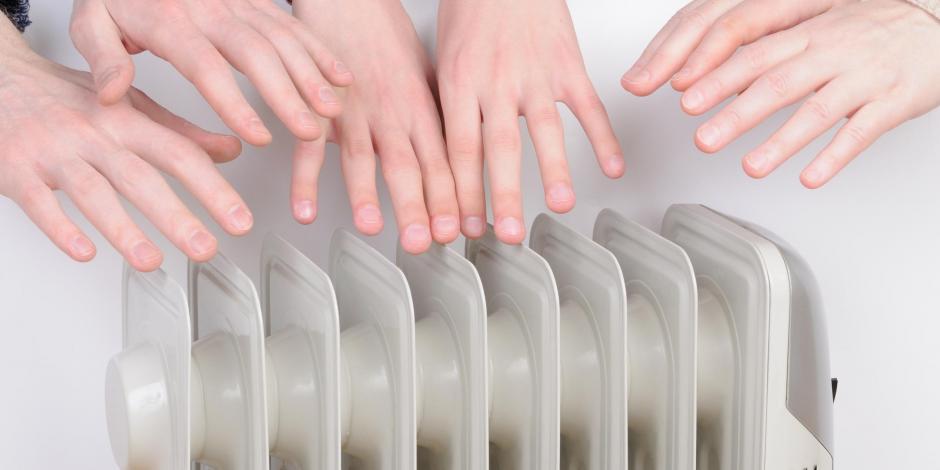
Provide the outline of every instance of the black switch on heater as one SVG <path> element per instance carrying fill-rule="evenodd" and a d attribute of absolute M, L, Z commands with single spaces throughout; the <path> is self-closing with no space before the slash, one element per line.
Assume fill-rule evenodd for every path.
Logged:
<path fill-rule="evenodd" d="M 831 378 L 832 390 L 833 401 L 834 403 L 836 397 L 838 385 L 838 379 L 836 378 Z"/>

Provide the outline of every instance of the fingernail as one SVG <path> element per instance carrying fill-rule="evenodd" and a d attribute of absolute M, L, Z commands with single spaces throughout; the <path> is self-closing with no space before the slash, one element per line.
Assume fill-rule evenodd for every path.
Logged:
<path fill-rule="evenodd" d="M 682 102 L 683 106 L 687 109 L 694 110 L 698 109 L 704 101 L 703 95 L 697 90 L 690 90 L 684 94 L 682 98 Z"/>
<path fill-rule="evenodd" d="M 459 229 L 459 223 L 456 217 L 448 215 L 433 217 L 432 224 L 434 233 L 440 236 L 446 236 L 455 235 Z"/>
<path fill-rule="evenodd" d="M 748 155 L 745 158 L 748 164 L 752 170 L 759 172 L 763 172 L 767 163 L 767 157 L 764 151 L 756 151 Z"/>
<path fill-rule="evenodd" d="M 691 75 L 691 69 L 687 68 L 682 68 L 678 73 L 674 75 L 671 81 L 679 81 L 684 79 Z"/>
<path fill-rule="evenodd" d="M 298 115 L 298 121 L 301 127 L 308 128 L 319 128 L 319 124 L 315 116 L 311 112 L 307 111 L 301 111 Z"/>
<path fill-rule="evenodd" d="M 625 168 L 625 164 L 624 159 L 622 155 L 615 155 L 607 158 L 607 172 L 609 176 L 613 176 L 618 177 L 623 174 Z"/>
<path fill-rule="evenodd" d="M 149 241 L 140 241 L 132 247 L 131 252 L 132 256 L 141 264 L 149 264 L 154 261 L 159 259 L 161 256 L 159 249 Z"/>
<path fill-rule="evenodd" d="M 248 120 L 248 127 L 250 131 L 260 137 L 266 138 L 271 138 L 271 134 L 264 124 L 259 118 L 255 117 Z"/>
<path fill-rule="evenodd" d="M 652 75 L 648 69 L 644 68 L 637 70 L 637 66 L 636 68 L 630 70 L 627 74 L 624 75 L 623 80 L 628 83 L 642 83 L 648 81 Z"/>
<path fill-rule="evenodd" d="M 306 223 L 312 222 L 316 216 L 316 207 L 312 201 L 308 200 L 303 200 L 301 201 L 297 201 L 294 205 L 294 210 L 295 218 Z"/>
<path fill-rule="evenodd" d="M 357 215 L 360 221 L 361 222 L 368 225 L 374 225 L 382 222 L 382 214 L 378 207 L 372 204 L 368 204 L 363 206 L 357 211 Z"/>
<path fill-rule="evenodd" d="M 93 244 L 85 236 L 77 235 L 71 239 L 69 244 L 72 255 L 81 258 L 86 258 L 92 255 L 95 249 Z"/>
<path fill-rule="evenodd" d="M 339 101 L 337 96 L 332 87 L 324 86 L 319 89 L 319 97 L 321 101 L 327 104 L 334 104 Z"/>
<path fill-rule="evenodd" d="M 720 137 L 720 131 L 716 125 L 708 124 L 699 129 L 698 136 L 701 143 L 708 147 L 713 147 L 717 144 Z"/>
<path fill-rule="evenodd" d="M 573 201 L 575 196 L 573 191 L 567 184 L 561 183 L 557 183 L 550 188 L 548 192 L 548 198 L 550 202 L 555 205 L 567 204 Z"/>
<path fill-rule="evenodd" d="M 210 253 L 214 250 L 216 242 L 213 236 L 204 230 L 196 230 L 190 237 L 188 241 L 190 247 L 196 255 L 204 255 Z"/>
<path fill-rule="evenodd" d="M 464 219 L 462 226 L 466 235 L 473 237 L 478 237 L 483 235 L 485 231 L 485 223 L 482 217 L 475 216 L 469 216 Z"/>
<path fill-rule="evenodd" d="M 245 232 L 251 229 L 253 222 L 253 216 L 249 210 L 245 207 L 240 205 L 237 205 L 228 212 L 228 220 L 233 228 L 241 232 Z"/>
<path fill-rule="evenodd" d="M 811 183 L 815 184 L 820 182 L 822 178 L 821 172 L 815 168 L 811 167 L 804 171 L 804 179 Z"/>
<path fill-rule="evenodd" d="M 496 229 L 501 235 L 515 238 L 520 236 L 525 232 L 521 222 L 514 217 L 503 217 L 497 224 Z"/>
<path fill-rule="evenodd" d="M 348 68 L 343 62 L 339 61 L 335 61 L 334 64 L 334 69 L 336 73 L 341 74 L 346 74 L 350 73 L 349 69 Z"/>
<path fill-rule="evenodd" d="M 402 234 L 402 242 L 405 247 L 414 250 L 423 250 L 431 241 L 431 234 L 429 229 L 427 226 L 419 224 L 411 224 L 406 227 Z"/>
<path fill-rule="evenodd" d="M 114 67 L 109 69 L 102 74 L 98 80 L 98 88 L 103 89 L 120 74 L 120 68 Z"/>

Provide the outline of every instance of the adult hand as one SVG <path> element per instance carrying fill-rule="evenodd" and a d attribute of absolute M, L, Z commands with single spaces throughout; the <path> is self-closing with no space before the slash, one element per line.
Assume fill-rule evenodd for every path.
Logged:
<path fill-rule="evenodd" d="M 885 132 L 940 105 L 940 55 L 932 53 L 940 47 L 940 22 L 921 9 L 899 0 L 871 0 L 839 7 L 790 29 L 763 38 L 741 49 L 728 60 L 692 83 L 682 97 L 682 107 L 691 114 L 702 114 L 735 94 L 741 94 L 699 128 L 695 138 L 696 144 L 705 152 L 716 152 L 778 110 L 810 96 L 786 123 L 764 143 L 743 158 L 744 171 L 754 177 L 762 178 L 844 118 L 848 118 L 831 143 L 802 171 L 801 180 L 806 187 L 818 189 Z"/>
<path fill-rule="evenodd" d="M 682 91 L 729 58 L 739 47 L 755 41 L 767 35 L 790 28 L 840 5 L 860 0 L 695 0 L 680 10 L 670 19 L 653 39 L 633 66 L 623 77 L 622 84 L 626 90 L 638 96 L 649 95 L 670 80 L 676 90 Z"/>
<path fill-rule="evenodd" d="M 481 0 L 477 1 L 443 0 L 440 5 L 438 25 L 438 78 L 450 161 L 455 179 L 464 235 L 479 238 L 485 231 L 486 209 L 483 178 L 483 160 L 488 168 L 496 235 L 506 243 L 519 243 L 526 237 L 520 186 L 521 148 L 518 116 L 524 116 L 537 153 L 547 206 L 555 212 L 567 212 L 575 205 L 575 196 L 567 165 L 562 122 L 555 102 L 561 101 L 570 107 L 587 133 L 604 174 L 612 178 L 620 177 L 625 169 L 622 153 L 604 108 L 586 72 L 566 3 L 562 0 Z"/>
<path fill-rule="evenodd" d="M 234 235 L 246 233 L 252 226 L 252 216 L 243 201 L 217 170 L 213 162 L 233 160 L 242 150 L 237 138 L 209 133 L 168 112 L 135 88 L 111 107 L 99 104 L 91 75 L 49 62 L 30 51 L 6 17 L 0 19 L 0 143 L 0 193 L 16 201 L 37 226 L 61 249 L 76 261 L 87 261 L 95 257 L 96 247 L 64 212 L 52 191 L 62 189 L 78 208 L 135 269 L 146 271 L 158 268 L 163 260 L 161 252 L 128 215 L 118 198 L 119 192 L 190 258 L 203 262 L 216 254 L 217 240 L 172 191 L 159 171 L 173 175 L 196 196 L 225 230 Z"/>
<path fill-rule="evenodd" d="M 430 63 L 409 18 L 398 0 L 294 0 L 294 14 L 319 33 L 326 44 L 346 63 L 357 78 L 356 82 L 345 90 L 345 111 L 340 117 L 333 119 L 329 139 L 339 144 L 342 167 L 356 226 L 363 234 L 375 234 L 383 229 L 383 217 L 380 211 L 375 179 L 375 158 L 377 153 L 391 197 L 403 248 L 412 254 L 426 251 L 433 239 L 441 243 L 452 242 L 460 232 L 453 178 L 448 165 L 437 106 L 429 86 Z M 296 220 L 309 224 L 316 216 L 317 180 L 323 161 L 327 135 L 314 142 L 298 142 L 295 152 L 291 198 Z"/>
<path fill-rule="evenodd" d="M 147 50 L 169 62 L 191 81 L 228 126 L 246 141 L 254 145 L 265 145 L 271 141 L 271 134 L 242 94 L 231 72 L 229 63 L 248 77 L 277 116 L 298 139 L 309 140 L 317 139 L 322 132 L 316 115 L 334 117 L 340 114 L 342 106 L 331 85 L 346 86 L 352 82 L 352 74 L 302 24 L 268 0 L 75 0 L 70 31 L 76 47 L 90 65 L 101 104 L 111 104 L 123 97 L 133 81 L 134 69 L 129 54 Z"/>

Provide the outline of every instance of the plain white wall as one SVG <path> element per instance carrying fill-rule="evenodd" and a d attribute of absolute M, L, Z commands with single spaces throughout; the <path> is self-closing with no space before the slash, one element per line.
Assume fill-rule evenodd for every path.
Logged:
<path fill-rule="evenodd" d="M 739 158 L 783 122 L 784 112 L 719 154 L 707 157 L 693 147 L 691 137 L 698 121 L 679 112 L 677 94 L 666 89 L 644 100 L 627 95 L 619 86 L 619 77 L 680 2 L 594 0 L 570 2 L 588 68 L 624 146 L 629 170 L 621 181 L 608 181 L 599 172 L 582 131 L 565 111 L 569 157 L 578 196 L 577 208 L 561 219 L 587 234 L 599 209 L 611 207 L 657 230 L 665 208 L 676 202 L 699 202 L 770 228 L 800 250 L 818 275 L 828 312 L 833 374 L 842 380 L 836 406 L 836 462 L 840 468 L 908 468 L 940 461 L 937 439 L 940 420 L 940 274 L 940 212 L 938 206 L 940 167 L 940 115 L 936 112 L 897 129 L 874 146 L 823 190 L 809 191 L 798 185 L 797 172 L 824 143 L 819 141 L 764 181 L 753 181 L 740 171 Z M 106 362 L 120 347 L 120 259 L 67 202 L 67 208 L 100 246 L 98 258 L 86 265 L 75 264 L 55 249 L 10 200 L 0 200 L 0 468 L 113 468 L 104 421 L 103 381 Z M 222 169 L 255 211 L 256 229 L 245 238 L 220 237 L 223 251 L 257 280 L 260 244 L 266 231 L 280 232 L 321 265 L 326 262 L 329 236 L 336 227 L 353 227 L 334 149 L 322 177 L 320 217 L 313 226 L 302 227 L 292 221 L 288 205 L 290 137 L 265 108 L 266 121 L 274 127 L 275 141 L 266 149 L 250 149 Z M 225 130 L 192 87 L 167 66 L 145 53 L 137 58 L 137 86 L 172 110 L 214 130 Z M 86 68 L 66 34 L 71 2 L 36 0 L 33 6 L 34 23 L 28 35 L 33 47 L 45 56 L 77 68 Z M 528 221 L 545 208 L 531 146 L 526 145 L 524 186 Z M 408 6 L 425 41 L 432 43 L 436 1 L 410 0 Z M 185 282 L 185 259 L 147 223 L 143 226 L 168 253 L 165 269 L 180 282 Z M 388 229 L 369 241 L 390 257 L 394 255 L 394 224 L 388 216 Z M 263 108 L 254 92 L 249 91 L 252 102 Z M 391 211 L 385 196 L 382 210 Z"/>

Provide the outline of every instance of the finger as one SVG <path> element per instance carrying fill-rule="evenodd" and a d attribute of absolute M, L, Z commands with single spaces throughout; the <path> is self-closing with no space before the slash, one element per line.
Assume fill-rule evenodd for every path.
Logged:
<path fill-rule="evenodd" d="M 806 51 L 808 44 L 808 37 L 800 31 L 791 30 L 769 36 L 741 49 L 726 62 L 688 87 L 681 99 L 681 105 L 686 112 L 693 115 L 701 115 L 729 97 L 742 92 L 760 76 L 782 63 L 793 58 Z"/>
<path fill-rule="evenodd" d="M 174 114 L 152 100 L 144 93 L 132 87 L 129 94 L 134 107 L 155 122 L 171 130 L 192 141 L 208 153 L 216 163 L 223 163 L 233 160 L 240 154 L 242 149 L 240 140 L 232 136 L 218 134 L 207 131 L 184 119 Z"/>
<path fill-rule="evenodd" d="M 457 89 L 451 90 L 442 82 L 441 91 L 448 157 L 454 179 L 462 232 L 469 238 L 479 238 L 486 232 L 486 212 L 484 188 L 481 117 L 479 105 L 475 97 L 469 90 Z"/>
<path fill-rule="evenodd" d="M 432 237 L 439 243 L 446 244 L 454 241 L 460 233 L 459 213 L 455 188 L 454 177 L 449 166 L 438 115 L 433 99 L 429 94 L 426 110 L 417 120 L 412 140 L 422 175 L 426 203 L 431 222 Z"/>
<path fill-rule="evenodd" d="M 77 159 L 71 162 L 58 165 L 53 176 L 56 186 L 62 188 L 84 215 L 122 255 L 132 267 L 140 271 L 151 271 L 157 269 L 162 263 L 163 255 L 131 219 L 119 201 L 115 191 L 104 177 L 85 162 Z"/>
<path fill-rule="evenodd" d="M 103 4 L 97 1 L 86 1 L 77 3 L 73 11 L 70 26 L 70 35 L 77 50 L 89 63 L 100 103 L 107 105 L 115 103 L 126 94 L 134 78 L 134 65 L 122 41 L 121 33 Z"/>
<path fill-rule="evenodd" d="M 272 136 L 258 115 L 250 106 L 238 86 L 226 61 L 215 47 L 191 23 L 181 20 L 163 25 L 155 30 L 148 39 L 148 47 L 151 52 L 169 62 L 195 86 L 228 127 L 250 144 L 262 146 L 270 143 Z"/>
<path fill-rule="evenodd" d="M 696 145 L 702 150 L 710 153 L 718 151 L 745 132 L 751 129 L 775 112 L 801 99 L 833 78 L 835 73 L 831 64 L 831 57 L 812 55 L 804 55 L 769 71 L 756 80 L 745 92 L 701 126 L 696 133 Z"/>
<path fill-rule="evenodd" d="M 715 20 L 731 8 L 735 2 L 727 0 L 696 1 L 678 12 L 673 30 L 657 49 L 649 54 L 645 61 L 639 62 L 622 77 L 622 86 L 635 95 L 644 96 L 653 92 L 674 76 L 693 50 L 700 42 Z"/>
<path fill-rule="evenodd" d="M 298 37 L 290 29 L 267 14 L 259 11 L 254 11 L 252 15 L 241 18 L 267 39 L 273 45 L 295 86 L 306 100 L 320 116 L 329 117 L 336 117 L 340 115 L 342 110 L 341 103 L 333 88 L 321 74 L 316 63 Z"/>
<path fill-rule="evenodd" d="M 318 180 L 325 158 L 325 150 L 326 140 L 324 136 L 317 140 L 312 142 L 297 140 L 294 147 L 291 189 L 291 203 L 294 217 L 299 223 L 310 224 L 316 219 L 317 213 L 318 187 Z"/>
<path fill-rule="evenodd" d="M 592 146 L 599 165 L 606 176 L 610 178 L 619 178 L 624 174 L 625 164 L 622 149 L 613 129 L 604 105 L 585 73 L 580 79 L 576 80 L 577 84 L 567 91 L 566 104 L 572 111 L 585 131 Z"/>
<path fill-rule="evenodd" d="M 553 212 L 564 213 L 570 211 L 575 205 L 575 196 L 572 186 L 565 151 L 564 133 L 560 116 L 555 103 L 550 94 L 544 93 L 536 93 L 529 99 L 531 103 L 523 110 L 529 132 L 532 138 L 539 164 L 546 204 Z"/>
<path fill-rule="evenodd" d="M 302 140 L 316 140 L 322 132 L 317 119 L 300 95 L 272 44 L 256 31 L 234 17 L 217 22 L 209 27 L 207 36 L 229 62 L 246 76 L 254 84 L 265 101 L 293 135 Z"/>
<path fill-rule="evenodd" d="M 384 223 L 383 217 L 380 209 L 376 185 L 375 153 L 368 128 L 364 122 L 347 115 L 343 120 L 343 126 L 340 133 L 340 144 L 341 166 L 344 177 L 356 227 L 362 233 L 368 235 L 375 235 L 382 231 Z"/>
<path fill-rule="evenodd" d="M 499 100 L 490 108 L 484 104 L 483 111 L 484 118 L 483 127 L 484 152 L 489 178 L 491 194 L 491 202 L 494 215 L 495 231 L 498 238 L 505 243 L 518 244 L 524 240 L 525 232 L 521 193 L 521 145 L 517 111 L 504 105 L 509 100 Z"/>
<path fill-rule="evenodd" d="M 124 125 L 112 134 L 119 136 L 121 144 L 160 170 L 180 181 L 187 190 L 192 193 L 224 230 L 233 235 L 244 235 L 253 227 L 253 216 L 245 203 L 234 189 L 221 174 L 208 155 L 200 148 L 192 142 L 167 129 L 152 122 L 139 115 L 131 115 L 121 120 Z M 157 176 L 159 181 L 153 180 L 154 189 L 162 191 L 166 184 L 162 177 Z M 142 178 L 154 170 L 139 168 Z M 171 190 L 169 196 L 178 201 Z M 116 188 L 123 194 L 128 195 L 120 188 Z"/>
<path fill-rule="evenodd" d="M 287 26 L 301 41 L 313 59 L 322 75 L 333 85 L 339 87 L 346 87 L 354 83 L 354 76 L 344 63 L 337 58 L 311 31 L 308 26 L 296 18 L 279 9 L 271 1 L 262 1 L 264 7 L 275 11 L 271 13 L 274 18 Z"/>
<path fill-rule="evenodd" d="M 801 174 L 801 181 L 807 188 L 816 189 L 828 182 L 832 178 L 879 137 L 903 122 L 904 118 L 899 107 L 885 101 L 875 101 L 860 108 L 852 117 L 837 133 L 833 140 L 810 164 Z"/>
<path fill-rule="evenodd" d="M 785 30 L 827 11 L 831 7 L 825 2 L 789 2 L 785 8 L 775 8 L 776 3 L 764 0 L 741 2 L 718 19 L 672 81 L 673 87 L 678 90 L 684 90 L 704 75 L 728 59 L 739 47 L 753 42 L 766 35 Z"/>
<path fill-rule="evenodd" d="M 746 173 L 755 178 L 765 177 L 793 155 L 801 150 L 812 141 L 826 132 L 842 119 L 857 110 L 875 91 L 879 84 L 866 75 L 855 77 L 838 77 L 826 85 L 801 105 L 794 115 L 764 143 L 744 157 L 743 166 Z"/>
<path fill-rule="evenodd" d="M 93 142 L 89 151 L 98 151 L 88 158 L 92 165 L 106 177 L 114 189 L 136 207 L 176 246 L 192 260 L 201 262 L 209 260 L 215 255 L 217 248 L 217 241 L 200 220 L 193 215 L 172 190 L 164 179 L 154 167 L 130 151 L 104 145 L 100 142 Z"/>
<path fill-rule="evenodd" d="M 429 226 L 428 210 L 425 204 L 421 170 L 410 141 L 405 135 L 394 131 L 378 132 L 375 142 L 383 175 L 388 187 L 395 213 L 402 247 L 409 253 L 417 254 L 426 251 L 430 246 L 432 239 Z"/>
<path fill-rule="evenodd" d="M 96 255 L 96 248 L 92 241 L 82 232 L 64 212 L 52 191 L 40 178 L 31 176 L 21 176 L 17 181 L 17 187 L 10 196 L 19 205 L 38 228 L 43 231 L 53 243 L 74 260 L 84 262 L 91 260 Z"/>

